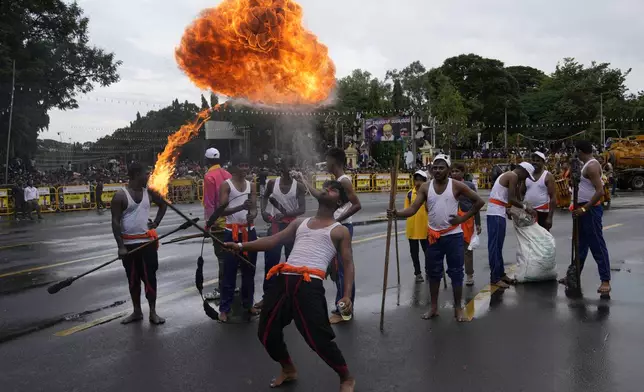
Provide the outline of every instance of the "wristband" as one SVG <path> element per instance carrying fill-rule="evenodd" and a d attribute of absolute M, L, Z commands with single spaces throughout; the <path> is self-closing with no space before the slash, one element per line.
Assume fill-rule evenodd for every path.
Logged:
<path fill-rule="evenodd" d="M 237 244 L 240 251 L 242 250 L 243 244 L 240 242 L 238 243 Z"/>
<path fill-rule="evenodd" d="M 581 208 L 582 212 L 585 212 L 583 213 L 587 212 L 587 209 L 585 207 L 583 207 Z"/>

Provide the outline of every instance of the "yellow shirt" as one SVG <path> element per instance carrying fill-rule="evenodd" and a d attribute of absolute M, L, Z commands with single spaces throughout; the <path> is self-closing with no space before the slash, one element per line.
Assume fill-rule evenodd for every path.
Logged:
<path fill-rule="evenodd" d="M 411 217 L 407 218 L 406 229 L 406 234 L 409 239 L 426 239 L 428 235 L 428 213 L 424 202 L 423 204 L 416 214 Z M 404 209 L 410 206 L 416 198 L 417 192 L 415 188 L 414 188 L 407 193 L 404 202 Z"/>

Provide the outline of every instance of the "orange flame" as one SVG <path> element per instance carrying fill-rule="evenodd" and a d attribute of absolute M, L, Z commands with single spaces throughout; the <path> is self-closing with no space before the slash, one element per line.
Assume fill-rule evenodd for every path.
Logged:
<path fill-rule="evenodd" d="M 179 66 L 200 89 L 207 89 L 233 98 L 243 98 L 255 103 L 276 104 L 314 104 L 326 101 L 335 85 L 335 67 L 328 54 L 328 48 L 319 42 L 316 36 L 302 26 L 302 7 L 292 0 L 225 0 L 216 7 L 204 10 L 200 15 L 185 31 L 180 46 L 176 49 L 175 56 Z"/>
<path fill-rule="evenodd" d="M 211 109 L 205 109 L 198 113 L 197 118 L 191 122 L 182 126 L 179 130 L 168 137 L 168 141 L 164 151 L 158 155 L 154 170 L 148 181 L 148 186 L 153 190 L 166 197 L 168 192 L 168 187 L 170 179 L 174 173 L 176 164 L 178 160 L 180 151 L 180 147 L 198 135 L 200 129 L 209 118 Z"/>

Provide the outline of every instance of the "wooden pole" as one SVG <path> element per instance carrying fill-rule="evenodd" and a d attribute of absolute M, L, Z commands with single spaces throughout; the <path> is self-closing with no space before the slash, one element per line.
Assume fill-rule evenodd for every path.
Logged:
<path fill-rule="evenodd" d="M 397 284 L 399 292 L 400 292 L 401 284 L 400 265 L 399 254 L 398 233 L 398 227 L 397 218 L 394 218 L 395 240 L 396 265 L 397 267 Z M 400 304 L 400 295 L 398 295 L 397 300 L 397 306 L 401 305 Z M 395 201 L 395 197 L 394 195 L 394 199 Z"/>
<path fill-rule="evenodd" d="M 393 220 L 391 216 L 388 220 L 386 243 L 385 261 L 384 270 L 383 287 L 380 320 L 380 330 L 383 331 L 384 327 L 384 311 L 386 294 L 388 277 L 389 261 L 389 257 L 391 245 L 391 236 Z M 390 180 L 390 191 L 389 210 L 393 210 L 395 207 L 396 187 L 397 181 L 398 169 L 400 157 L 399 151 L 396 155 L 396 160 L 392 166 Z"/>

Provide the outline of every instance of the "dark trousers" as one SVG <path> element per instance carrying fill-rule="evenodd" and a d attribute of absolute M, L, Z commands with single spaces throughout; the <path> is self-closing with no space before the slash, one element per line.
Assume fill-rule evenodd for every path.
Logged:
<path fill-rule="evenodd" d="M 503 249 L 506 232 L 507 218 L 499 216 L 489 215 L 487 217 L 488 241 L 488 255 L 490 270 L 490 279 L 491 283 L 497 283 L 505 275 L 503 255 Z"/>
<path fill-rule="evenodd" d="M 422 248 L 424 255 L 426 256 L 428 244 L 428 240 L 426 239 L 408 239 L 409 243 L 411 256 L 413 262 L 414 270 L 414 274 L 418 275 L 422 274 L 421 269 L 419 255 L 419 248 Z"/>
<path fill-rule="evenodd" d="M 426 254 L 426 272 L 429 277 L 430 281 L 440 282 L 443 276 L 444 266 L 444 258 L 447 262 L 447 272 L 452 282 L 452 287 L 459 287 L 463 285 L 464 271 L 464 237 L 462 233 L 442 236 L 433 244 L 429 244 Z"/>
<path fill-rule="evenodd" d="M 222 289 L 222 285 L 224 281 L 224 263 L 226 252 L 220 244 L 214 241 L 213 240 L 214 252 L 218 262 L 218 289 L 221 294 Z M 217 231 L 212 233 L 216 238 L 223 242 L 225 241 L 225 236 L 223 230 Z"/>
<path fill-rule="evenodd" d="M 291 364 L 291 359 L 284 340 L 283 330 L 293 319 L 298 330 L 312 350 L 316 352 L 328 365 L 342 377 L 348 374 L 348 370 L 345 359 L 334 341 L 335 335 L 329 322 L 327 304 L 322 280 L 311 278 L 311 282 L 305 282 L 300 275 L 284 275 L 280 274 L 265 295 L 264 304 L 261 311 L 258 333 L 258 337 L 272 359 L 284 365 Z"/>
<path fill-rule="evenodd" d="M 537 211 L 537 222 L 540 226 L 545 228 L 545 223 L 549 215 L 549 212 L 547 212 Z"/>
<path fill-rule="evenodd" d="M 287 260 L 293 248 L 294 243 L 290 243 L 285 245 L 281 244 L 277 245 L 276 247 L 270 250 L 265 252 L 264 256 L 265 262 L 265 271 L 264 278 L 268 274 L 269 270 L 276 265 L 279 264 L 282 252 L 282 248 L 284 248 L 285 259 Z M 289 223 L 277 223 L 278 230 L 274 232 L 273 225 L 269 228 L 268 235 L 274 235 L 282 231 L 288 227 Z M 264 279 L 263 290 L 264 294 L 268 291 L 271 285 L 273 284 L 277 277 L 273 276 L 272 278 L 268 280 Z"/>
<path fill-rule="evenodd" d="M 254 283 L 255 269 L 251 267 L 239 259 L 238 256 L 230 252 L 226 252 L 224 256 L 223 281 L 221 285 L 221 292 L 220 311 L 226 313 L 230 313 L 231 305 L 233 300 L 236 283 L 237 271 L 240 267 L 242 276 L 241 287 L 242 306 L 246 309 L 252 308 L 254 297 Z M 254 265 L 256 265 L 257 256 L 257 252 L 249 252 L 244 256 Z M 224 242 L 233 242 L 233 233 L 229 230 L 225 230 L 224 235 Z M 249 241 L 253 241 L 257 239 L 255 228 L 248 232 Z"/>
<path fill-rule="evenodd" d="M 124 258 L 122 261 L 128 280 L 130 292 L 138 296 L 140 295 L 142 281 L 144 285 L 145 295 L 147 299 L 156 299 L 157 284 L 156 273 L 158 269 L 158 255 L 156 245 L 149 245 L 144 248 Z M 125 245 L 127 250 L 132 251 L 144 243 L 136 243 L 138 244 Z"/>
<path fill-rule="evenodd" d="M 342 259 L 340 254 L 338 253 L 337 257 L 338 269 L 338 277 L 336 283 L 336 287 L 337 289 L 335 302 L 336 306 L 335 313 L 339 313 L 339 309 L 336 304 L 343 298 L 344 294 L 344 273 Z M 355 307 L 355 276 L 354 281 L 352 286 L 351 295 L 351 300 Z M 349 231 L 351 239 L 353 235 L 354 228 L 352 224 L 343 224 Z"/>
<path fill-rule="evenodd" d="M 590 250 L 597 264 L 601 281 L 610 281 L 611 277 L 609 256 L 606 244 L 603 235 L 603 226 L 602 222 L 603 212 L 603 207 L 599 205 L 590 208 L 586 214 L 582 215 L 579 219 L 579 256 L 582 270 L 589 251 Z"/>

